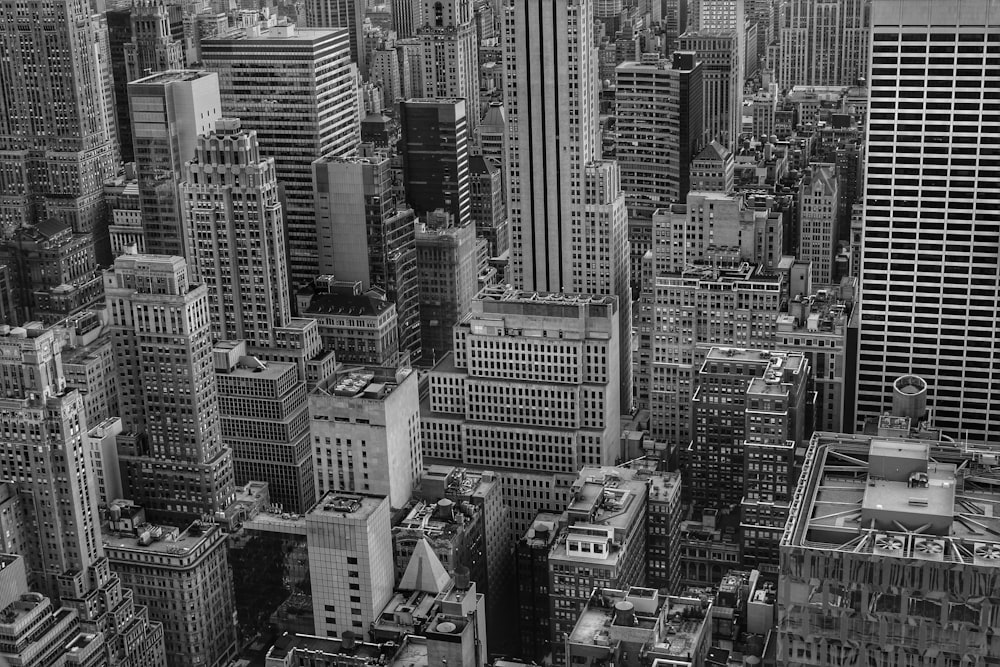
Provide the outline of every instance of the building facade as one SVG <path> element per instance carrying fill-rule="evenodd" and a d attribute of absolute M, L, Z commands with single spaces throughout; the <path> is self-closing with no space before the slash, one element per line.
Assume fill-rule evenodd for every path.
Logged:
<path fill-rule="evenodd" d="M 184 222 L 190 244 L 186 252 L 194 280 L 207 286 L 211 311 L 211 333 L 215 340 L 246 340 L 251 346 L 268 347 L 274 345 L 274 327 L 284 325 L 291 317 L 288 272 L 286 260 L 284 221 L 274 161 L 261 155 L 255 131 L 242 130 L 239 119 L 218 120 L 214 129 L 198 138 L 195 157 L 185 165 L 184 180 L 180 186 Z"/>
<path fill-rule="evenodd" d="M 872 6 L 871 107 L 866 139 L 865 195 L 858 384 L 858 420 L 884 412 L 892 379 L 912 373 L 929 380 L 935 425 L 954 437 L 983 443 L 1000 425 L 1000 409 L 994 387 L 1000 370 L 994 367 L 998 346 L 992 314 L 1000 304 L 1000 286 L 995 279 L 998 250 L 994 244 L 982 245 L 977 240 L 1000 235 L 1000 225 L 991 211 L 1000 193 L 979 185 L 997 179 L 997 165 L 976 158 L 982 146 L 1000 141 L 1000 128 L 986 121 L 990 116 L 986 105 L 994 80 L 980 68 L 965 67 L 965 59 L 989 57 L 1000 28 L 994 4 L 984 0 L 963 3 L 955 0 L 944 3 L 875 2 Z M 934 115 L 922 121 L 894 115 L 923 113 Z M 952 112 L 939 108 L 954 99 L 957 106 Z M 949 59 L 954 51 L 954 64 L 938 65 L 938 58 Z M 922 178 L 895 169 L 921 170 Z M 949 285 L 957 279 L 969 288 Z M 932 69 L 924 73 L 917 61 Z M 948 245 L 942 261 L 941 243 Z"/>

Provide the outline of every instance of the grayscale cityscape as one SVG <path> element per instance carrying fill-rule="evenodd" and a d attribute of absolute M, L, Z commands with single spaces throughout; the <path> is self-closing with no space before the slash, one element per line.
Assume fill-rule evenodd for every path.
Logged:
<path fill-rule="evenodd" d="M 1000 0 L 0 0 L 0 667 L 1000 667 Z"/>

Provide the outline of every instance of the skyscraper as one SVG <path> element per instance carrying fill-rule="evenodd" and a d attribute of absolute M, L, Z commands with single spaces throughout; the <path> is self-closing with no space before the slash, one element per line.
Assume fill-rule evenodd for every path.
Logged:
<path fill-rule="evenodd" d="M 242 129 L 239 119 L 219 120 L 213 131 L 199 137 L 194 158 L 186 164 L 181 190 L 184 221 L 190 241 L 187 254 L 194 279 L 208 287 L 213 337 L 217 340 L 246 340 L 251 346 L 270 347 L 274 342 L 274 326 L 284 326 L 291 316 L 282 213 L 273 157 L 262 157 L 256 132 Z"/>
<path fill-rule="evenodd" d="M 994 69 L 984 63 L 995 59 L 1000 37 L 1000 15 L 995 0 L 876 0 L 872 6 L 871 100 L 867 145 L 858 393 L 858 419 L 881 414 L 890 403 L 888 390 L 894 378 L 911 373 L 925 377 L 935 425 L 952 436 L 981 442 L 1000 428 L 1000 395 L 994 390 L 1000 380 L 1000 347 L 995 320 L 1000 301 L 997 265 L 1000 258 L 1000 219 L 995 211 L 1000 205 L 1000 167 L 994 158 L 1000 135 L 994 103 L 997 82 Z"/>
<path fill-rule="evenodd" d="M 471 208 L 469 174 L 469 141 L 468 106 L 464 99 L 410 99 L 399 104 L 399 119 L 402 135 L 397 149 L 401 155 L 403 168 L 403 184 L 408 202 L 421 219 L 437 209 L 442 209 L 451 215 L 456 226 L 465 226 L 471 222 Z"/>
<path fill-rule="evenodd" d="M 611 465 L 619 455 L 620 401 L 618 338 L 620 312 L 615 297 L 530 292 L 496 285 L 485 289 L 473 301 L 472 311 L 455 327 L 453 354 L 442 359 L 429 374 L 429 394 L 421 414 L 424 456 L 498 471 L 504 496 L 511 508 L 512 539 L 522 536 L 538 511 L 558 511 L 569 503 L 569 488 L 584 465 Z"/>
<path fill-rule="evenodd" d="M 466 113 L 470 136 L 478 125 L 481 116 L 478 41 L 472 0 L 445 0 L 433 2 L 418 0 L 423 6 L 421 12 L 423 22 L 417 26 L 416 35 L 421 45 L 422 90 L 420 96 L 434 98 L 464 98 L 466 105 Z"/>
<path fill-rule="evenodd" d="M 185 68 L 183 7 L 177 3 L 168 5 L 162 0 L 141 0 L 133 3 L 130 14 L 131 40 L 124 46 L 127 80 L 133 81 L 156 72 Z"/>
<path fill-rule="evenodd" d="M 420 352 L 419 306 L 413 210 L 397 204 L 392 184 L 392 175 L 389 157 L 371 157 L 341 158 L 325 157 L 314 162 L 316 202 L 315 222 L 321 273 L 334 275 L 341 280 L 361 282 L 363 291 L 378 287 L 396 304 L 399 332 L 399 350 L 417 357 Z"/>
<path fill-rule="evenodd" d="M 674 52 L 672 61 L 661 59 L 651 62 L 625 62 L 616 67 L 616 158 L 621 168 L 622 182 L 630 217 L 649 218 L 655 209 L 672 203 L 683 202 L 689 189 L 691 161 L 704 143 L 702 97 L 702 67 L 692 52 Z"/>
<path fill-rule="evenodd" d="M 785 91 L 799 85 L 814 86 L 853 86 L 866 75 L 868 58 L 871 0 L 784 0 L 778 11 L 778 58 L 773 64 L 778 85 Z"/>
<path fill-rule="evenodd" d="M 28 3 L 6 0 L 0 3 L 0 49 L 5 55 L 0 61 L 0 234 L 6 237 L 17 227 L 55 217 L 71 225 L 74 232 L 89 233 L 99 226 L 103 213 L 101 193 L 104 180 L 114 175 L 119 161 L 109 57 L 104 25 L 91 12 L 91 3 L 86 0 L 40 0 Z"/>
<path fill-rule="evenodd" d="M 513 285 L 529 290 L 618 296 L 620 310 L 621 400 L 625 413 L 631 406 L 631 303 L 626 211 L 617 162 L 600 162 L 600 132 L 598 118 L 598 68 L 591 0 L 539 0 L 536 4 L 509 0 L 505 4 L 504 75 L 508 138 L 507 186 L 509 194 Z"/>
<path fill-rule="evenodd" d="M 216 379 L 213 366 L 208 293 L 206 286 L 189 283 L 186 264 L 181 257 L 125 254 L 116 259 L 113 269 L 105 272 L 105 290 L 115 344 L 121 386 L 120 401 L 124 430 L 131 436 L 122 440 L 119 449 L 126 495 L 149 511 L 152 520 L 184 521 L 226 509 L 233 497 L 233 475 L 231 455 L 221 439 Z"/>
<path fill-rule="evenodd" d="M 833 283 L 834 263 L 838 239 L 839 185 L 836 168 L 831 164 L 813 163 L 805 173 L 799 193 L 799 223 L 800 231 L 798 257 L 812 262 L 812 269 L 815 280 L 823 285 Z"/>
<path fill-rule="evenodd" d="M 187 255 L 188 243 L 178 189 L 184 163 L 194 157 L 198 137 L 214 128 L 215 121 L 222 116 L 222 106 L 219 94 L 219 78 L 215 73 L 190 70 L 174 70 L 155 74 L 128 83 L 129 102 L 131 111 L 134 153 L 142 214 L 143 234 L 146 251 L 152 254 L 183 256 Z"/>
<path fill-rule="evenodd" d="M 357 73 L 350 61 L 349 34 L 345 29 L 299 29 L 292 25 L 279 25 L 266 30 L 251 29 L 240 35 L 203 40 L 201 47 L 205 68 L 219 73 L 223 108 L 227 116 L 240 118 L 243 128 L 256 130 L 262 156 L 274 157 L 277 179 L 284 184 L 285 202 L 284 213 L 288 234 L 287 253 L 292 286 L 308 284 L 320 273 L 311 162 L 322 156 L 346 157 L 355 150 L 360 140 L 359 102 L 356 87 Z"/>
<path fill-rule="evenodd" d="M 63 607 L 50 619 L 44 612 L 53 604 L 37 593 L 20 598 L 21 607 L 12 609 L 9 601 L 11 562 L 5 556 L 0 573 L 4 611 L 15 611 L 14 622 L 4 617 L 5 639 L 0 652 L 0 661 L 36 666 L 32 659 L 60 650 L 89 656 L 97 664 L 111 664 L 112 656 L 122 664 L 161 667 L 164 663 L 163 626 L 149 622 L 145 608 L 134 606 L 130 592 L 123 590 L 118 577 L 110 572 L 100 539 L 95 474 L 88 446 L 84 399 L 77 389 L 67 389 L 62 370 L 60 339 L 52 330 L 33 325 L 29 328 L 5 327 L 0 331 L 0 425 L 4 431 L 0 460 L 0 472 L 8 481 L 7 490 L 15 492 L 4 499 L 4 547 L 20 546 L 23 561 L 18 564 L 21 594 L 30 582 L 32 590 L 40 590 Z M 46 638 L 42 633 L 51 630 L 67 635 Z"/>
<path fill-rule="evenodd" d="M 742 123 L 742 99 L 743 77 L 739 71 L 740 58 L 739 53 L 740 43 L 733 31 L 706 31 L 684 33 L 678 40 L 679 50 L 696 52 L 696 57 L 702 64 L 703 98 L 703 127 L 708 141 L 717 141 L 732 150 L 739 136 Z"/>
<path fill-rule="evenodd" d="M 363 77 L 367 77 L 366 51 L 364 41 L 364 24 L 366 4 L 363 0 L 306 0 L 305 5 L 306 21 L 309 28 L 329 29 L 334 28 L 346 29 L 349 35 L 350 49 L 350 57 Z"/>

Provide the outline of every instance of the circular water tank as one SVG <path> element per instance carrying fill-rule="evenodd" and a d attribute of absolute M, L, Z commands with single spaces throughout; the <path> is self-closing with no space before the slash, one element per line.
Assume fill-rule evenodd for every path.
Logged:
<path fill-rule="evenodd" d="M 628 601 L 620 601 L 614 605 L 617 625 L 629 627 L 634 625 L 634 604 Z"/>
<path fill-rule="evenodd" d="M 896 379 L 893 384 L 893 401 L 892 412 L 895 417 L 908 417 L 915 423 L 925 418 L 927 411 L 926 407 L 927 399 L 927 384 L 923 379 L 915 375 L 905 375 Z"/>
<path fill-rule="evenodd" d="M 453 633 L 457 630 L 457 626 L 452 622 L 447 621 L 440 623 L 436 626 L 435 630 L 440 633 L 448 634 Z"/>

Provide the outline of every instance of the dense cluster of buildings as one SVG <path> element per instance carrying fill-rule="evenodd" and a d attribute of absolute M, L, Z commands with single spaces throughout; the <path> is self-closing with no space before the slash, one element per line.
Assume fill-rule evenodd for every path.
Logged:
<path fill-rule="evenodd" d="M 1000 467 L 997 345 L 1000 136 L 996 97 L 1000 18 L 994 0 L 394 0 L 385 4 L 357 0 L 0 0 L 0 663 L 20 666 L 507 667 L 532 664 L 645 667 L 1000 665 Z"/>

